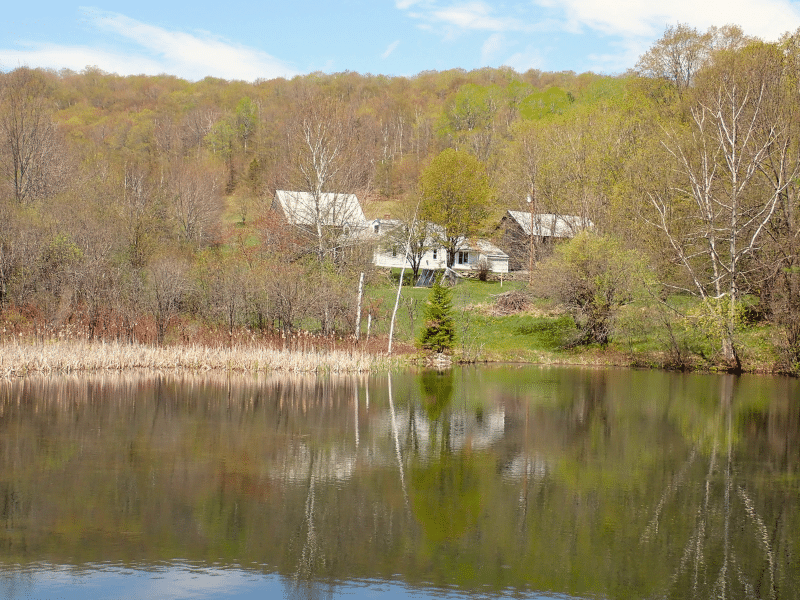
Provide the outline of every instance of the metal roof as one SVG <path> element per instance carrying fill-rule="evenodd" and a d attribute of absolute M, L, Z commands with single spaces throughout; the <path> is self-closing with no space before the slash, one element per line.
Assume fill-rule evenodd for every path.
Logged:
<path fill-rule="evenodd" d="M 324 192 L 316 196 L 309 192 L 277 190 L 276 198 L 288 222 L 295 225 L 313 226 L 319 223 L 326 226 L 362 225 L 366 220 L 358 199 L 354 194 Z"/>
<path fill-rule="evenodd" d="M 572 238 L 582 229 L 594 227 L 592 221 L 575 215 L 559 215 L 548 213 L 533 213 L 534 234 L 542 237 L 565 238 Z M 508 215 L 521 226 L 526 235 L 531 235 L 531 212 L 507 210 Z"/>

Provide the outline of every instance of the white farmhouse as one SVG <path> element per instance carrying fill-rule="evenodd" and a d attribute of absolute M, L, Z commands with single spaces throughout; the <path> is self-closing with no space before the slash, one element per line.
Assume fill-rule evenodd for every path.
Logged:
<path fill-rule="evenodd" d="M 508 273 L 508 255 L 486 239 L 469 240 L 464 238 L 460 244 L 453 263 L 453 269 L 461 272 L 477 271 L 485 261 L 491 273 Z M 405 246 L 401 243 L 390 243 L 403 236 L 395 236 L 393 241 L 387 234 L 403 226 L 400 221 L 385 219 L 376 219 L 369 222 L 366 230 L 376 241 L 376 248 L 373 261 L 376 266 L 391 268 L 413 268 L 405 253 Z M 421 257 L 420 270 L 438 270 L 445 269 L 447 265 L 447 251 L 435 242 L 435 233 L 426 245 L 430 247 Z M 434 232 L 439 228 L 431 223 L 430 230 Z"/>

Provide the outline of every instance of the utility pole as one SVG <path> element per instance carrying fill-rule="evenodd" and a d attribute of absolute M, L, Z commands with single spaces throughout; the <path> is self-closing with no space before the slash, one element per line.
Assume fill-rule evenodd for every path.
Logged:
<path fill-rule="evenodd" d="M 527 200 L 530 206 L 530 228 L 529 251 L 529 286 L 531 286 L 533 282 L 533 268 L 535 260 L 535 235 L 534 226 L 535 204 L 535 189 L 531 189 L 530 195 L 528 195 Z"/>

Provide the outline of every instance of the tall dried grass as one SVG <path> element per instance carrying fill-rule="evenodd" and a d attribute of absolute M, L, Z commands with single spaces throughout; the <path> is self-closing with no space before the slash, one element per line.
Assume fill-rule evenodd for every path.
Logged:
<path fill-rule="evenodd" d="M 97 372 L 116 372 L 140 369 L 167 371 L 205 372 L 210 371 L 313 373 L 361 373 L 390 369 L 393 363 L 389 357 L 350 350 L 280 350 L 255 346 L 237 346 L 230 348 L 200 346 L 196 345 L 163 347 L 115 342 L 103 342 L 47 340 L 40 342 L 16 342 L 0 344 L 0 377 L 11 378 L 34 374 L 63 374 Z"/>

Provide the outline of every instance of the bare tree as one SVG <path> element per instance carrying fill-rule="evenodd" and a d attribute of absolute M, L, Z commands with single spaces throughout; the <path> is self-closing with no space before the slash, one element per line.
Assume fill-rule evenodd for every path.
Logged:
<path fill-rule="evenodd" d="M 118 202 L 117 207 L 117 213 L 123 227 L 126 244 L 126 251 L 129 262 L 135 268 L 143 268 L 155 250 L 156 242 L 155 237 L 157 224 L 161 219 L 158 192 L 150 180 L 147 170 L 138 164 L 133 163 L 124 165 L 124 170 L 118 183 L 120 189 L 115 190 Z"/>
<path fill-rule="evenodd" d="M 28 68 L 20 68 L 5 75 L 0 81 L 0 133 L 3 139 L 1 157 L 4 165 L 4 175 L 10 183 L 13 196 L 18 203 L 28 202 L 54 193 L 65 178 L 65 161 L 61 140 L 46 104 L 46 83 L 42 73 Z"/>
<path fill-rule="evenodd" d="M 383 250 L 398 249 L 405 254 L 405 258 L 411 268 L 414 282 L 418 279 L 423 258 L 426 253 L 439 247 L 434 237 L 434 228 L 430 222 L 419 219 L 417 214 L 419 206 L 419 200 L 406 202 L 400 209 L 399 218 L 393 223 L 388 223 L 386 233 L 381 243 Z"/>
<path fill-rule="evenodd" d="M 680 23 L 674 26 L 668 26 L 663 36 L 643 55 L 639 59 L 636 66 L 637 71 L 644 76 L 667 79 L 680 91 L 687 89 L 693 82 L 696 74 L 708 59 L 711 40 L 711 34 L 702 34 L 695 28 Z"/>
<path fill-rule="evenodd" d="M 785 90 L 780 56 L 774 47 L 764 45 L 761 50 L 719 55 L 715 67 L 708 72 L 690 109 L 690 128 L 686 134 L 670 133 L 663 145 L 675 161 L 679 181 L 670 193 L 650 193 L 650 199 L 656 215 L 651 222 L 663 232 L 677 260 L 691 280 L 691 291 L 702 298 L 720 332 L 724 357 L 733 369 L 742 369 L 734 337 L 740 298 L 749 282 L 748 262 L 758 253 L 764 232 L 776 212 L 785 190 L 800 173 L 800 166 L 790 124 L 780 112 L 786 103 L 776 96 Z"/>
<path fill-rule="evenodd" d="M 186 242 L 199 246 L 208 241 L 212 232 L 212 227 L 217 221 L 222 208 L 221 185 L 218 174 L 201 165 L 181 162 L 173 166 L 168 187 L 168 196 L 173 214 L 177 222 L 181 238 Z"/>
<path fill-rule="evenodd" d="M 686 24 L 679 24 L 667 27 L 663 36 L 637 61 L 636 70 L 641 76 L 665 79 L 671 82 L 680 93 L 694 84 L 696 75 L 705 67 L 711 64 L 714 51 L 721 50 L 738 50 L 755 41 L 752 37 L 746 36 L 738 26 L 728 25 L 721 27 L 711 27 L 707 32 L 702 33 Z"/>
<path fill-rule="evenodd" d="M 190 282 L 188 277 L 189 265 L 179 257 L 165 256 L 156 259 L 150 263 L 147 269 L 147 291 L 151 310 L 155 319 L 157 332 L 157 341 L 159 345 L 163 344 L 167 328 L 171 320 L 180 312 L 181 302 L 185 295 L 190 289 Z"/>
<path fill-rule="evenodd" d="M 294 220 L 310 237 L 319 262 L 332 257 L 340 247 L 348 242 L 348 234 L 353 233 L 354 219 L 361 220 L 363 215 L 354 214 L 351 195 L 357 189 L 363 190 L 367 180 L 364 162 L 358 147 L 358 124 L 353 106 L 335 98 L 301 92 L 300 107 L 297 117 L 289 126 L 287 134 L 289 157 L 292 173 L 287 183 L 292 189 L 302 193 L 295 195 L 304 218 Z"/>

